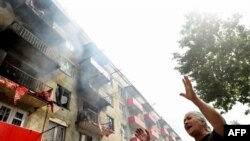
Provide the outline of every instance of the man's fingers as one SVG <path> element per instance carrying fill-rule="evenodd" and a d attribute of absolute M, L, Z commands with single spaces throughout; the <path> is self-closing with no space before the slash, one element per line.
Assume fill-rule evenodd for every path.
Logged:
<path fill-rule="evenodd" d="M 185 86 L 186 84 L 186 83 L 183 77 L 182 81 Z"/>
<path fill-rule="evenodd" d="M 185 82 L 186 85 L 192 87 L 191 81 L 190 81 L 188 76 L 184 76 Z"/>
<path fill-rule="evenodd" d="M 182 96 L 186 98 L 186 94 L 182 93 L 178 94 L 181 96 Z"/>
<path fill-rule="evenodd" d="M 135 129 L 137 130 L 135 131 L 138 136 L 143 133 L 143 130 L 141 128 L 137 128 L 139 129 Z"/>
<path fill-rule="evenodd" d="M 140 138 L 140 136 L 136 134 L 134 135 L 138 138 Z"/>

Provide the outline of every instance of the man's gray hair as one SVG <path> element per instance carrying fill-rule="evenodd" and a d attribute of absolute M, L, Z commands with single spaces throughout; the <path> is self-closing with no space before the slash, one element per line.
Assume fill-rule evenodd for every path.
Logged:
<path fill-rule="evenodd" d="M 211 128 L 209 127 L 206 119 L 202 113 L 197 111 L 192 111 L 188 112 L 188 114 L 192 114 L 195 118 L 203 122 L 204 122 L 204 126 L 206 130 L 206 131 L 211 132 Z"/>

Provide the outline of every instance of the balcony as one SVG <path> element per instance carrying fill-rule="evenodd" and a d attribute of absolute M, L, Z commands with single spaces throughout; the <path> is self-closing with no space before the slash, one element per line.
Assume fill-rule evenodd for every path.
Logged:
<path fill-rule="evenodd" d="M 86 109 L 82 111 L 81 110 L 77 117 L 77 121 L 76 124 L 80 132 L 86 132 L 86 131 L 90 132 L 99 136 L 103 136 L 103 135 L 107 136 L 113 133 L 113 131 L 104 124 L 99 123 L 99 119 L 97 118 L 100 118 L 97 113 L 89 109 Z"/>
<path fill-rule="evenodd" d="M 20 100 L 20 103 L 27 104 L 25 105 L 31 106 L 36 108 L 41 107 L 47 104 L 49 102 L 45 100 L 45 99 L 38 96 L 37 94 L 42 92 L 51 90 L 53 89 L 42 82 L 34 78 L 28 74 L 17 68 L 9 64 L 3 63 L 0 67 L 0 80 L 3 82 L 9 81 L 14 82 L 11 84 L 15 84 L 24 86 L 29 89 L 28 94 L 24 95 Z M 0 88 L 0 92 L 2 92 L 1 99 L 14 99 L 15 94 L 15 90 L 10 88 L 3 85 L 1 85 Z"/>
<path fill-rule="evenodd" d="M 161 135 L 167 137 L 169 136 L 169 133 L 167 129 L 163 127 L 160 129 L 160 131 Z"/>
<path fill-rule="evenodd" d="M 141 95 L 139 91 L 132 85 L 128 86 L 124 88 L 124 93 L 128 93 L 126 94 L 130 96 L 136 97 Z"/>
<path fill-rule="evenodd" d="M 153 114 L 148 113 L 144 115 L 144 118 L 146 122 L 149 126 L 150 127 L 156 124 L 156 119 L 151 115 Z"/>
<path fill-rule="evenodd" d="M 130 116 L 129 118 L 128 116 L 128 121 L 131 128 L 134 130 L 138 128 L 146 128 L 146 125 L 145 124 L 141 119 L 136 116 Z"/>
<path fill-rule="evenodd" d="M 145 110 L 145 111 L 149 112 L 154 111 L 153 107 L 147 102 L 143 104 L 143 106 Z"/>
<path fill-rule="evenodd" d="M 169 140 L 170 141 L 176 141 L 176 138 L 172 135 L 170 133 Z"/>
<path fill-rule="evenodd" d="M 42 133 L 37 132 L 30 129 L 23 128 L 15 125 L 10 124 L 0 121 L 0 140 L 3 141 L 41 141 L 42 135 Z"/>
<path fill-rule="evenodd" d="M 150 128 L 149 131 L 150 135 L 152 140 L 156 140 L 159 139 L 159 135 L 154 129 Z"/>
<path fill-rule="evenodd" d="M 16 22 L 14 22 L 9 28 L 13 31 L 19 36 L 21 37 L 31 45 L 45 55 L 50 58 L 54 60 L 58 59 L 59 57 L 59 55 L 58 55 L 56 50 L 52 48 L 50 48 L 42 41 L 38 38 L 36 36 L 23 26 L 19 24 Z"/>
<path fill-rule="evenodd" d="M 81 85 L 81 83 L 78 84 L 81 86 L 78 86 L 77 91 L 78 94 L 82 96 L 83 97 L 81 97 L 83 101 L 85 101 L 89 103 L 99 111 L 103 109 L 104 107 L 112 105 L 111 104 L 109 99 L 110 99 L 108 94 L 102 92 L 102 93 L 97 91 L 97 90 L 90 85 L 89 84 Z"/>
<path fill-rule="evenodd" d="M 110 82 L 110 76 L 108 72 L 97 62 L 93 59 L 91 58 L 86 60 L 81 63 L 81 69 L 84 75 L 83 75 L 81 79 L 82 83 L 90 83 L 88 84 L 92 86 L 97 90 L 99 90 L 101 87 Z"/>
<path fill-rule="evenodd" d="M 27 1 L 17 3 L 10 1 L 11 4 L 12 2 L 12 6 L 15 7 L 15 12 L 21 20 L 29 29 L 32 33 L 36 33 L 37 37 L 45 41 L 50 45 L 56 46 L 64 41 L 64 39 L 60 34 L 53 26 L 55 22 L 55 18 L 60 19 L 61 19 L 61 23 L 65 24 L 69 22 L 69 20 L 68 20 L 64 22 L 65 16 L 60 16 L 62 15 L 58 14 L 58 10 L 51 0 L 44 0 L 43 2 L 47 2 L 47 6 L 45 6 L 41 7 L 33 3 L 38 0 L 25 0 Z M 39 3 L 43 1 L 39 0 Z"/>
<path fill-rule="evenodd" d="M 141 112 L 143 111 L 143 107 L 142 106 L 136 99 L 131 97 L 132 98 L 128 98 L 127 101 L 127 105 L 130 110 L 136 113 Z"/>
<path fill-rule="evenodd" d="M 19 23 L 13 23 L 9 28 L 4 31 L 0 32 L 0 41 L 2 44 L 2 46 L 8 53 L 17 58 L 15 61 L 16 62 L 24 61 L 37 72 L 40 74 L 47 74 L 59 68 L 59 61 L 58 63 L 59 56 L 58 51 L 56 51 L 52 48 L 48 47 L 44 42 L 39 39 L 32 33 L 24 27 L 23 26 L 18 24 Z"/>
<path fill-rule="evenodd" d="M 158 120 L 158 122 L 161 128 L 162 127 L 170 128 L 169 124 L 163 119 L 162 118 Z"/>

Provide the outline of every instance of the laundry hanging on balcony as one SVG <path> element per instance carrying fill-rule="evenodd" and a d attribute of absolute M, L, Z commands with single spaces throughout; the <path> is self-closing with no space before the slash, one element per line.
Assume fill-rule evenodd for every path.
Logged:
<path fill-rule="evenodd" d="M 14 102 L 15 105 L 18 99 L 19 101 L 23 95 L 24 96 L 26 93 L 27 95 L 28 89 L 26 87 L 22 86 L 18 86 L 15 91 Z"/>
<path fill-rule="evenodd" d="M 1 86 L 5 86 L 6 88 L 10 89 L 15 92 L 14 99 L 14 104 L 16 104 L 17 100 L 20 100 L 22 96 L 25 96 L 23 95 L 27 94 L 28 90 L 25 86 L 22 86 L 12 81 L 8 80 L 8 79 L 1 76 L 0 77 L 0 84 Z"/>
<path fill-rule="evenodd" d="M 49 89 L 51 90 L 40 92 L 41 93 L 36 93 L 37 96 L 49 102 L 49 103 L 51 107 L 51 111 L 53 112 L 53 107 L 55 106 L 53 106 L 52 91 L 54 89 Z"/>
<path fill-rule="evenodd" d="M 0 86 L 4 87 L 14 92 L 14 104 L 16 104 L 18 100 L 19 100 L 25 95 L 29 93 L 29 89 L 24 86 L 18 84 L 2 76 L 0 76 Z M 33 92 L 33 95 L 38 97 L 46 101 L 50 104 L 52 113 L 53 111 L 53 107 L 52 90 L 54 89 L 49 89 L 51 90 L 39 92 L 35 92 L 35 95 Z"/>

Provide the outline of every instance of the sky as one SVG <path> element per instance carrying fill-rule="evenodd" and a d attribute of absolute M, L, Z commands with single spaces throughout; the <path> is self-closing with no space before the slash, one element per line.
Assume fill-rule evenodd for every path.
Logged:
<path fill-rule="evenodd" d="M 173 59 L 172 53 L 180 50 L 177 42 L 180 38 L 180 31 L 182 26 L 185 22 L 185 14 L 192 11 L 209 12 L 215 12 L 227 16 L 233 13 L 238 13 L 243 14 L 243 19 L 247 22 L 250 18 L 248 6 L 250 2 L 243 0 L 232 1 L 228 0 L 175 0 L 171 1 L 165 0 L 56 0 L 62 3 L 65 10 L 83 29 L 91 39 L 115 65 L 130 81 L 141 93 L 161 116 L 165 119 L 183 140 L 188 141 L 194 141 L 186 132 L 183 127 L 183 117 L 185 113 L 191 110 L 198 110 L 192 103 L 178 94 L 185 91 L 181 80 L 183 76 L 176 70 L 174 70 L 176 63 Z M 242 124 L 250 124 L 249 116 L 244 116 L 245 107 L 238 103 L 231 111 L 224 116 L 227 122 L 235 120 Z"/>

